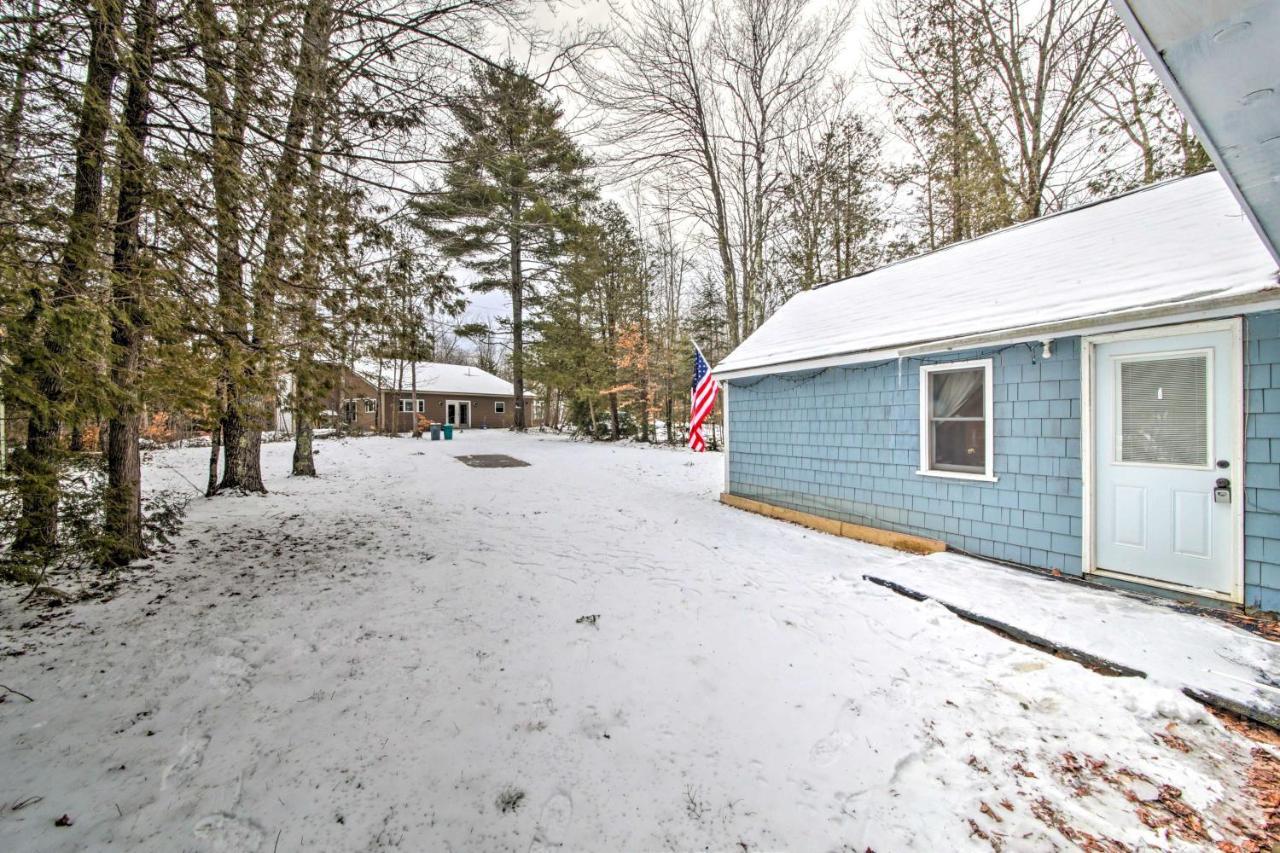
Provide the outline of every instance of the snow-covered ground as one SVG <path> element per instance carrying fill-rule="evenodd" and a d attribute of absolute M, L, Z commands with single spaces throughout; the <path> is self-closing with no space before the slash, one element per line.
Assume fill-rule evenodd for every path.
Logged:
<path fill-rule="evenodd" d="M 319 480 L 289 479 L 287 443 L 265 446 L 270 496 L 195 499 L 176 550 L 108 602 L 84 602 L 45 622 L 6 592 L 0 604 L 1 683 L 31 696 L 0 702 L 0 850 L 754 850 L 1055 849 L 1111 840 L 1133 847 L 1189 848 L 1236 836 L 1261 820 L 1243 785 L 1251 747 L 1168 684 L 1098 675 L 963 622 L 935 603 L 916 603 L 858 578 L 907 557 L 717 505 L 721 457 L 473 430 L 450 443 L 379 438 L 319 442 Z M 207 449 L 156 452 L 145 470 L 149 485 L 182 488 L 203 481 Z M 477 453 L 510 453 L 530 467 L 473 469 L 451 457 Z M 1187 806 L 1208 828 L 1198 838 Z"/>
<path fill-rule="evenodd" d="M 1055 643 L 1134 668 L 1174 688 L 1189 687 L 1203 693 L 1211 693 L 1255 709 L 1271 717 L 1280 718 L 1280 644 L 1205 615 L 1175 611 L 1172 601 L 1165 604 L 1076 584 L 1066 585 L 1034 572 L 1020 571 L 948 551 L 877 569 L 876 575 L 938 600 L 1013 626 Z"/>

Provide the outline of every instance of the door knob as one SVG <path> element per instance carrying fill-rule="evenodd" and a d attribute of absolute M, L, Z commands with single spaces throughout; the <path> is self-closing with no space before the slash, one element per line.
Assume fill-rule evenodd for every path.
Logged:
<path fill-rule="evenodd" d="M 1214 496 L 1215 503 L 1231 503 L 1231 484 L 1229 478 L 1218 478 L 1215 483 Z"/>

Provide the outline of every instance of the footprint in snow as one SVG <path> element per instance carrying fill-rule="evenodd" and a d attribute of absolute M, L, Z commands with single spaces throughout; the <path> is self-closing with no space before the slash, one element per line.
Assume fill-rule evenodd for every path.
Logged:
<path fill-rule="evenodd" d="M 853 741 L 853 737 L 849 732 L 839 731 L 833 731 L 816 742 L 810 750 L 810 759 L 816 766 L 825 767 L 832 765 L 839 759 L 840 755 Z"/>
<path fill-rule="evenodd" d="M 254 822 L 225 813 L 218 813 L 202 818 L 193 829 L 193 833 L 197 839 L 207 842 L 210 850 L 228 853 L 255 853 L 262 847 L 263 833 Z"/>
<path fill-rule="evenodd" d="M 573 806 L 570 794 L 566 791 L 560 790 L 553 794 L 543 806 L 530 848 L 530 853 L 541 853 L 563 847 L 567 831 L 572 818 Z"/>
<path fill-rule="evenodd" d="M 184 729 L 183 744 L 178 755 L 178 759 L 163 772 L 161 784 L 162 789 L 183 788 L 191 783 L 203 760 L 205 752 L 210 742 L 209 736 L 205 735 L 192 736 Z"/>
<path fill-rule="evenodd" d="M 228 692 L 236 692 L 247 688 L 250 684 L 251 667 L 243 658 L 233 655 L 223 655 L 212 658 L 210 665 L 210 673 L 209 680 L 212 685 Z"/>
<path fill-rule="evenodd" d="M 816 766 L 825 767 L 834 764 L 840 756 L 854 741 L 853 731 L 860 712 L 858 705 L 851 700 L 845 700 L 836 716 L 832 731 L 813 745 L 810 751 L 810 759 Z"/>

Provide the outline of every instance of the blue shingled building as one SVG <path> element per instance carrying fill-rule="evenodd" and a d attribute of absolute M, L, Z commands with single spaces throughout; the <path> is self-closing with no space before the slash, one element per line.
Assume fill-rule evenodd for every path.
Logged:
<path fill-rule="evenodd" d="M 811 515 L 934 539 L 975 555 L 1121 585 L 1280 611 L 1280 291 L 1275 263 L 1217 174 L 1210 173 L 1154 186 L 1024 224 L 798 294 L 715 368 L 724 385 L 727 431 L 725 494 Z"/>

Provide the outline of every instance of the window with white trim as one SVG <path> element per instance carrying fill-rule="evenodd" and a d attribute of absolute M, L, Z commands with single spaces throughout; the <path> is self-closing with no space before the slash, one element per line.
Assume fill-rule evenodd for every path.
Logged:
<path fill-rule="evenodd" d="M 505 401 L 495 401 L 494 405 L 494 409 L 495 413 L 500 414 L 505 414 Z"/>
<path fill-rule="evenodd" d="M 376 402 L 372 399 L 364 399 L 364 412 L 367 414 L 373 414 L 376 410 Z"/>
<path fill-rule="evenodd" d="M 399 411 L 402 413 L 414 413 L 414 400 L 411 398 L 403 398 L 399 400 Z M 420 398 L 416 401 L 417 405 L 416 410 L 419 414 L 425 412 L 425 400 Z"/>
<path fill-rule="evenodd" d="M 993 480 L 992 360 L 987 359 L 921 366 L 920 395 L 921 412 L 920 435 L 921 459 L 919 473 L 939 476 Z"/>

